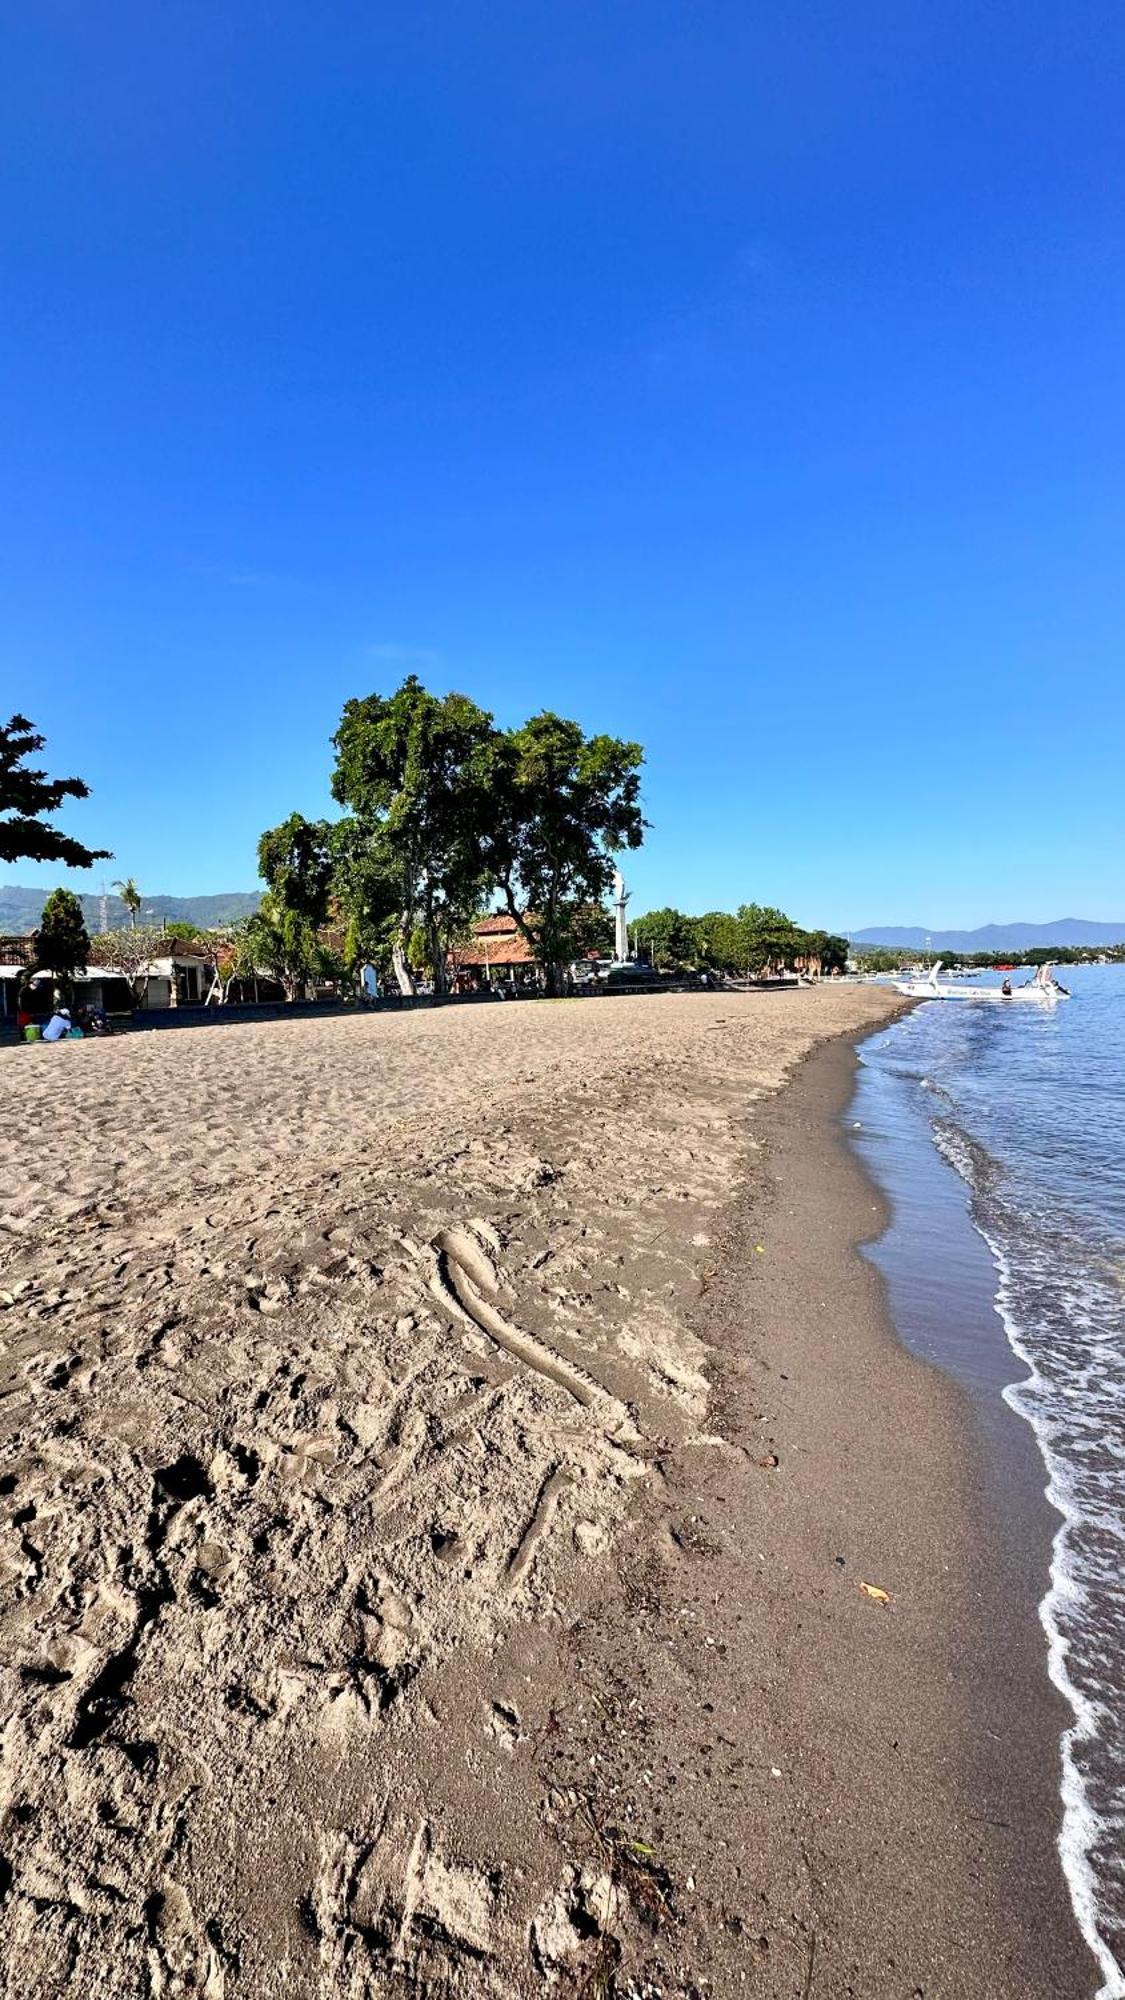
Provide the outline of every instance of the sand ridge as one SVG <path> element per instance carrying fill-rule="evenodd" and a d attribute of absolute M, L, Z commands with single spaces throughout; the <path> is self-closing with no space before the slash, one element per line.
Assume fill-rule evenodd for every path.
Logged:
<path fill-rule="evenodd" d="M 707 1434 L 707 1354 L 687 1324 L 752 1143 L 753 1106 L 819 1038 L 877 1023 L 893 1004 L 876 988 L 831 988 L 766 996 L 664 996 L 215 1027 L 0 1054 L 5 1123 L 23 1136 L 0 1223 L 0 1378 L 5 1444 L 0 1506 L 4 1955 L 13 1992 L 180 1995 L 520 1993 L 577 1975 L 606 1917 L 605 1884 L 565 1863 L 532 1798 L 500 1807 L 523 1717 L 489 1665 L 520 1632 L 559 1626 L 629 1521 L 629 1496 L 670 1441 Z"/>

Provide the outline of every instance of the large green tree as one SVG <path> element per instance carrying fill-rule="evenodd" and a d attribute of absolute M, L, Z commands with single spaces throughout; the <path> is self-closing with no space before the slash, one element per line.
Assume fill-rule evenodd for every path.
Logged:
<path fill-rule="evenodd" d="M 277 906 L 299 916 L 315 929 L 322 927 L 328 918 L 333 882 L 332 826 L 326 821 L 311 822 L 295 811 L 283 823 L 261 834 L 257 849 L 259 872 Z"/>
<path fill-rule="evenodd" d="M 786 914 L 775 907 L 744 903 L 737 912 L 741 950 L 741 968 L 748 973 L 758 973 L 791 965 L 795 956 L 802 953 L 802 934 Z"/>
<path fill-rule="evenodd" d="M 826 974 L 835 971 L 843 972 L 846 968 L 850 947 L 846 937 L 821 930 L 815 930 L 805 934 L 809 955 L 818 959 L 821 973 Z"/>
<path fill-rule="evenodd" d="M 267 975 L 282 985 L 287 1001 L 292 1002 L 305 996 L 309 984 L 328 969 L 328 957 L 307 917 L 282 903 L 271 891 L 267 891 L 258 909 L 239 930 L 234 971 L 238 976 L 251 977 L 256 973 Z"/>
<path fill-rule="evenodd" d="M 45 740 L 25 717 L 18 713 L 0 727 L 0 861 L 9 862 L 19 859 L 58 862 L 72 868 L 88 868 L 98 859 L 111 858 L 107 850 L 91 850 L 47 822 L 67 798 L 84 799 L 90 795 L 87 785 L 78 778 L 51 779 L 43 769 L 28 765 L 26 760 L 44 747 Z"/>
<path fill-rule="evenodd" d="M 611 886 L 616 853 L 641 846 L 645 825 L 639 805 L 640 769 L 644 757 L 640 745 L 603 735 L 587 738 L 578 724 L 544 711 L 510 734 L 495 739 L 492 750 L 491 813 L 485 843 L 488 871 L 501 889 L 510 915 L 545 967 L 550 991 L 560 990 L 564 965 L 576 948 L 575 912 L 604 900 Z"/>
<path fill-rule="evenodd" d="M 491 717 L 464 695 L 433 696 L 411 675 L 390 698 L 375 694 L 347 702 L 333 742 L 338 756 L 332 782 L 333 796 L 350 812 L 351 826 L 337 837 L 342 897 L 350 925 L 359 912 L 370 929 L 374 912 L 392 904 L 392 958 L 400 991 L 415 990 L 409 963 L 410 939 L 418 926 L 424 931 L 436 994 L 446 991 L 448 945 L 482 904 L 486 888 L 485 837 L 493 811 L 496 736 Z"/>
<path fill-rule="evenodd" d="M 744 969 L 743 959 L 744 939 L 736 917 L 729 912 L 713 911 L 691 920 L 697 958 L 705 965 L 726 973 L 736 973 Z"/>
<path fill-rule="evenodd" d="M 333 896 L 344 923 L 344 958 L 347 969 L 353 974 L 369 961 L 386 973 L 392 966 L 395 949 L 400 937 L 399 914 L 402 903 L 400 876 L 381 841 L 373 840 L 361 821 L 347 814 L 332 827 Z"/>
<path fill-rule="evenodd" d="M 90 953 L 90 942 L 79 899 L 70 891 L 60 888 L 52 892 L 45 902 L 39 927 L 32 939 L 36 967 L 53 973 L 61 991 L 70 999 L 75 973 L 86 966 Z"/>
<path fill-rule="evenodd" d="M 695 931 L 692 920 L 674 908 L 666 907 L 638 917 L 632 927 L 637 944 L 647 949 L 652 964 L 660 969 L 678 968 L 693 963 L 697 955 Z"/>

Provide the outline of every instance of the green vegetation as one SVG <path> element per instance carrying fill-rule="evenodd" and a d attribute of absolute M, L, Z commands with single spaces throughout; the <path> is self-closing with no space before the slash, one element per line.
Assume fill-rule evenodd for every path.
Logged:
<path fill-rule="evenodd" d="M 17 713 L 5 724 L 0 724 L 0 863 L 26 858 L 38 861 L 57 861 L 71 868 L 89 868 L 98 859 L 111 858 L 107 850 L 91 850 L 46 822 L 67 798 L 83 799 L 89 796 L 87 784 L 75 777 L 50 780 L 44 770 L 27 766 L 26 759 L 43 748 L 45 740 L 25 717 Z"/>
<path fill-rule="evenodd" d="M 332 793 L 344 812 L 336 823 L 309 822 L 296 813 L 261 836 L 259 870 L 268 886 L 261 910 L 239 933 L 233 957 L 279 980 L 291 997 L 324 969 L 326 923 L 349 972 L 368 960 L 391 971 L 402 993 L 413 993 L 418 974 L 428 974 L 438 995 L 446 989 L 450 951 L 497 895 L 543 969 L 550 993 L 562 990 L 568 961 L 612 949 L 612 921 L 605 907 L 617 854 L 640 847 L 646 830 L 639 799 L 642 746 L 600 733 L 587 737 L 577 722 L 544 711 L 509 731 L 462 693 L 435 696 L 411 675 L 395 691 L 347 701 L 334 740 Z M 661 971 L 713 970 L 742 977 L 795 966 L 829 972 L 846 964 L 847 941 L 822 931 L 805 931 L 776 909 L 745 903 L 737 912 L 691 917 L 671 909 L 656 910 L 633 925 L 636 944 Z"/>
<path fill-rule="evenodd" d="M 316 932 L 329 920 L 341 928 L 343 961 L 352 969 L 367 959 L 392 968 L 401 992 L 413 993 L 416 970 L 426 968 L 437 994 L 446 991 L 449 952 L 497 892 L 546 972 L 549 990 L 559 991 L 568 958 L 606 943 L 608 920 L 601 906 L 611 884 L 615 853 L 642 844 L 644 824 L 639 805 L 641 746 L 604 735 L 586 736 L 577 723 L 546 712 L 507 732 L 464 694 L 434 696 L 412 675 L 392 694 L 348 700 L 334 739 L 333 796 L 346 812 L 336 824 L 307 822 L 295 813 L 259 842 L 259 866 L 269 892 L 244 935 L 290 992 L 312 968 Z"/>
<path fill-rule="evenodd" d="M 128 911 L 131 928 L 136 929 L 137 915 L 141 907 L 142 897 L 134 878 L 131 876 L 122 881 L 115 881 L 113 886 Z"/>
<path fill-rule="evenodd" d="M 90 942 L 79 900 L 72 892 L 59 888 L 47 898 L 39 928 L 33 936 L 35 968 L 50 971 L 54 976 L 61 991 L 70 998 L 75 973 L 86 966 L 90 951 Z"/>
<path fill-rule="evenodd" d="M 545 711 L 509 735 L 496 735 L 493 744 L 493 774 L 483 852 L 488 876 L 498 884 L 512 919 L 546 970 L 550 993 L 560 991 L 565 963 L 583 949 L 582 932 L 591 905 L 599 904 L 611 887 L 616 852 L 641 846 L 645 824 L 639 806 L 641 745 L 601 735 L 586 739 L 578 725 Z"/>
<path fill-rule="evenodd" d="M 234 976 L 246 979 L 261 973 L 280 984 L 288 1001 L 305 998 L 309 985 L 332 975 L 335 968 L 310 919 L 299 910 L 283 902 L 273 891 L 267 891 L 257 912 L 239 927 L 235 948 Z"/>
<path fill-rule="evenodd" d="M 303 919 L 315 929 L 323 926 L 328 917 L 333 879 L 333 862 L 330 843 L 332 830 L 328 822 L 309 822 L 296 812 L 280 825 L 263 833 L 258 844 L 259 873 L 267 885 L 275 913 L 285 911 Z"/>
<path fill-rule="evenodd" d="M 1046 963 L 1058 965 L 1093 964 L 1103 960 L 1113 963 L 1125 963 L 1125 941 L 1111 945 L 1079 946 L 1036 946 L 1007 954 L 995 951 L 970 953 L 934 948 L 923 956 L 927 964 L 939 960 L 946 969 L 990 970 L 1002 965 L 1039 966 Z M 920 962 L 923 955 L 885 947 L 866 946 L 856 950 L 855 959 L 858 969 L 865 973 L 888 973 L 898 971 L 903 965 Z"/>
<path fill-rule="evenodd" d="M 744 903 L 735 914 L 715 910 L 700 917 L 691 917 L 668 907 L 637 918 L 632 928 L 638 946 L 649 955 L 654 966 L 663 971 L 710 969 L 734 976 L 753 976 L 790 969 L 808 969 L 827 973 L 844 968 L 848 955 L 847 939 L 819 930 L 804 930 L 777 908 Z"/>
<path fill-rule="evenodd" d="M 350 822 L 335 833 L 342 862 L 337 891 L 350 928 L 375 943 L 388 940 L 400 991 L 413 991 L 409 944 L 416 928 L 422 931 L 436 993 L 445 991 L 447 954 L 453 938 L 482 906 L 488 887 L 484 845 L 496 817 L 497 736 L 491 717 L 460 693 L 436 698 L 411 675 L 389 699 L 376 694 L 347 701 L 334 741 L 337 757 L 332 783 L 333 797 L 350 812 Z"/>

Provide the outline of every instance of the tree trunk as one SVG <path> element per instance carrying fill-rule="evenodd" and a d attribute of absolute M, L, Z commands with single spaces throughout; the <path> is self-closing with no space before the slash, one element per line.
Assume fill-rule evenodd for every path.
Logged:
<path fill-rule="evenodd" d="M 415 984 L 407 961 L 405 948 L 401 938 L 396 938 L 392 950 L 392 965 L 400 995 L 412 998 L 415 994 Z"/>
<path fill-rule="evenodd" d="M 549 900 L 548 911 L 538 929 L 533 929 L 525 915 L 519 911 L 509 880 L 504 880 L 502 884 L 508 911 L 519 932 L 527 944 L 546 981 L 548 993 L 556 993 L 555 979 L 561 968 L 551 962 L 549 955 L 550 945 L 554 935 L 554 899 Z"/>
<path fill-rule="evenodd" d="M 433 978 L 434 999 L 446 996 L 448 989 L 446 956 L 438 925 L 431 920 L 427 925 L 429 949 Z"/>

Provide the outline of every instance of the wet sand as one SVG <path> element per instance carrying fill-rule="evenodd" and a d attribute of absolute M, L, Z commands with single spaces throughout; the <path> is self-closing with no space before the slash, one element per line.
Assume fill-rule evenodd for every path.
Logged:
<path fill-rule="evenodd" d="M 811 1047 L 876 1026 L 896 1004 L 873 988 L 768 995 L 638 998 L 195 1030 L 0 1054 L 5 1111 L 28 1140 L 0 1231 L 3 1807 L 0 1964 L 20 1995 L 365 1996 L 570 1991 L 1068 1996 L 1094 1990 L 1051 1853 L 1053 1702 L 1018 1645 L 1018 1700 L 1003 1683 L 1004 1628 L 1027 1610 L 995 1559 L 959 1393 L 894 1343 L 877 1279 L 853 1250 L 875 1198 L 834 1135 L 850 1052 L 837 1041 L 776 1094 Z M 886 1608 L 859 1593 L 861 1577 L 890 1590 Z"/>
<path fill-rule="evenodd" d="M 992 1464 L 966 1393 L 901 1346 L 887 1317 L 882 1280 L 855 1248 L 883 1227 L 884 1206 L 841 1135 L 856 1060 L 850 1041 L 822 1047 L 755 1120 L 762 1164 L 721 1247 L 721 1272 L 701 1308 L 721 1443 L 671 1452 L 613 1604 L 602 1600 L 581 1635 L 584 1672 L 615 1720 L 586 1700 L 577 1755 L 558 1756 L 579 1792 L 591 1786 L 585 1756 L 603 1754 L 595 1790 L 669 1862 L 684 1923 L 625 1963 L 655 1990 L 879 2000 L 1092 2000 L 1097 1972 L 1074 1921 L 1057 1855 L 1059 1732 L 1069 1717 L 1048 1680 L 1038 1609 L 1054 1522 L 1022 1457 L 999 1512 Z M 863 1582 L 888 1592 L 886 1606 L 864 1595 Z"/>

